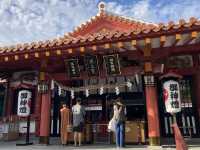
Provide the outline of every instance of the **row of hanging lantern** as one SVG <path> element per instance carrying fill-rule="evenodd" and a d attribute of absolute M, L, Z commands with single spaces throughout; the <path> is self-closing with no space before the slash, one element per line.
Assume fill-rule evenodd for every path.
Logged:
<path fill-rule="evenodd" d="M 102 95 L 104 94 L 104 89 L 111 89 L 109 88 L 115 89 L 115 94 L 118 95 L 120 94 L 120 87 L 122 87 L 126 86 L 130 89 L 131 89 L 133 85 L 131 81 L 129 80 L 126 82 L 120 84 L 110 85 L 96 85 L 83 87 L 77 88 L 72 88 L 61 85 L 57 82 L 53 80 L 51 82 L 51 90 L 54 90 L 55 89 L 55 85 L 57 85 L 58 89 L 58 94 L 59 96 L 64 95 L 66 95 L 66 91 L 70 91 L 71 95 L 71 98 L 74 99 L 75 97 L 75 92 L 84 91 L 85 91 L 85 95 L 87 98 L 90 94 L 89 90 L 99 89 L 99 94 Z"/>

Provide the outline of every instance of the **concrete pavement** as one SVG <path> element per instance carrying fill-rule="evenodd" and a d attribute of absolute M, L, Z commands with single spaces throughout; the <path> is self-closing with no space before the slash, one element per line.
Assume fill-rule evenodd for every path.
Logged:
<path fill-rule="evenodd" d="M 74 147 L 73 145 L 63 146 L 59 144 L 45 145 L 36 144 L 27 146 L 16 146 L 16 142 L 0 142 L 0 150 L 116 150 L 115 145 L 106 145 L 102 144 L 88 145 L 84 145 L 80 147 Z M 175 150 L 175 148 L 165 147 L 166 148 L 160 147 L 152 147 L 144 145 L 129 145 L 125 148 L 122 149 L 125 150 Z M 198 146 L 192 146 L 192 145 L 188 148 L 191 150 L 200 150 L 200 145 Z"/>
<path fill-rule="evenodd" d="M 0 141 L 0 150 L 116 150 L 116 148 L 114 144 L 90 144 L 84 145 L 80 147 L 75 147 L 71 144 L 67 146 L 62 146 L 60 143 L 60 142 L 59 138 L 51 138 L 50 141 L 51 144 L 47 146 L 48 145 L 44 145 L 38 144 L 38 139 L 36 138 L 31 138 L 31 142 L 33 141 L 34 144 L 29 146 L 16 146 L 16 143 L 23 143 L 26 141 L 23 139 L 16 141 Z M 125 150 L 175 150 L 175 148 L 169 147 L 172 145 L 168 146 L 167 145 L 165 146 L 151 147 L 147 145 L 127 145 L 127 147 L 122 149 Z M 199 139 L 196 143 L 196 144 L 189 145 L 189 149 L 192 150 L 200 150 L 200 146 Z"/>
<path fill-rule="evenodd" d="M 42 145 L 36 144 L 28 146 L 15 146 L 15 143 L 7 143 L 2 144 L 1 142 L 0 149 L 1 150 L 116 150 L 115 146 L 113 145 L 84 145 L 80 147 L 75 147 L 71 145 L 67 146 L 57 145 L 51 145 L 45 146 L 47 145 Z M 149 148 L 146 146 L 128 146 L 125 148 L 122 149 L 133 150 L 146 150 Z M 149 150 L 160 150 L 163 148 L 159 147 L 153 147 Z"/>

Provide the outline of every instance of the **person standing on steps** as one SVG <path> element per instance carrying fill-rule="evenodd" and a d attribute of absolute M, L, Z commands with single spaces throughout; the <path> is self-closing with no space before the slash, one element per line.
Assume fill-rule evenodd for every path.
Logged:
<path fill-rule="evenodd" d="M 79 146 L 81 146 L 82 134 L 84 126 L 84 124 L 85 118 L 84 120 L 85 114 L 85 109 L 81 104 L 81 99 L 79 98 L 76 99 L 76 103 L 72 108 L 73 120 L 73 124 L 74 140 L 74 145 L 77 146 L 77 142 L 79 142 Z"/>
<path fill-rule="evenodd" d="M 126 108 L 124 104 L 122 103 L 121 98 L 118 98 L 114 106 L 114 116 L 113 116 L 116 122 L 115 131 L 116 135 L 115 133 L 116 137 L 116 144 L 117 148 L 121 148 L 125 147 L 125 129 L 126 113 Z"/>
<path fill-rule="evenodd" d="M 62 104 L 62 108 L 60 109 L 61 121 L 60 131 L 61 135 L 61 141 L 62 145 L 66 145 L 68 141 L 68 131 L 67 129 L 70 123 L 70 109 L 65 105 L 67 104 Z"/>

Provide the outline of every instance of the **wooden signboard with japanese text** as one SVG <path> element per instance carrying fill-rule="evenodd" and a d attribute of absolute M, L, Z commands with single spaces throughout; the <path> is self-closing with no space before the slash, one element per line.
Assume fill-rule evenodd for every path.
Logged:
<path fill-rule="evenodd" d="M 89 56 L 85 56 L 85 63 L 86 69 L 88 73 L 89 78 L 91 76 L 99 76 L 99 69 L 97 56 L 91 55 L 87 55 Z"/>
<path fill-rule="evenodd" d="M 78 62 L 78 59 L 70 59 L 66 61 L 67 69 L 68 67 L 69 76 L 72 77 L 80 77 L 80 70 Z"/>
<path fill-rule="evenodd" d="M 118 54 L 114 54 L 112 55 L 108 55 L 104 56 L 104 60 L 106 68 L 107 75 L 117 75 L 121 74 L 120 68 L 120 64 L 119 61 Z"/>

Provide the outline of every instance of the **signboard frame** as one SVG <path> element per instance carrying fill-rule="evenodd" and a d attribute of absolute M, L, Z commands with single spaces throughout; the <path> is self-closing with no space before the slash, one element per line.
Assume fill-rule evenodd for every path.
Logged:
<path fill-rule="evenodd" d="M 110 76 L 115 75 L 120 75 L 121 73 L 121 68 L 119 60 L 119 55 L 117 54 L 110 54 L 112 55 L 107 55 L 103 56 L 104 63 L 105 65 L 107 75 L 112 75 Z M 108 61 L 109 57 L 113 57 L 114 59 L 115 67 L 116 71 L 114 72 L 112 72 L 110 68 L 108 67 L 110 67 L 108 63 Z"/>
<path fill-rule="evenodd" d="M 81 73 L 80 72 L 79 60 L 76 58 L 77 59 L 74 58 L 72 59 L 67 59 L 65 62 L 68 72 L 69 77 L 73 78 L 78 77 L 80 77 Z M 70 66 L 70 62 L 74 63 L 74 67 L 76 74 L 73 74 L 72 68 L 73 69 L 71 65 Z"/>
<path fill-rule="evenodd" d="M 99 71 L 99 66 L 98 59 L 96 55 L 86 55 L 84 58 L 85 65 L 87 72 L 88 76 L 99 76 L 100 72 Z M 96 66 L 95 71 L 94 75 L 91 70 L 92 68 L 90 63 L 89 62 L 89 58 L 92 58 L 95 62 L 95 66 Z"/>

